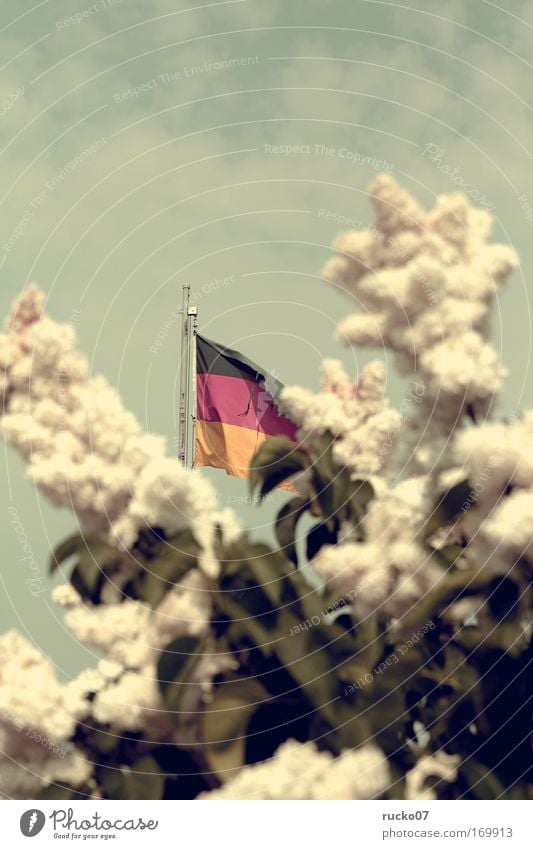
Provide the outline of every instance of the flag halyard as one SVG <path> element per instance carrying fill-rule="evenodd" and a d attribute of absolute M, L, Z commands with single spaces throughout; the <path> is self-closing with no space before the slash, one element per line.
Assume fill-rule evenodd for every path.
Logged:
<path fill-rule="evenodd" d="M 276 400 L 282 385 L 277 379 L 240 353 L 197 334 L 196 386 L 196 432 L 194 465 L 224 469 L 230 475 L 247 479 L 252 458 L 263 443 L 273 436 L 285 435 L 296 443 L 297 426 L 279 411 Z"/>

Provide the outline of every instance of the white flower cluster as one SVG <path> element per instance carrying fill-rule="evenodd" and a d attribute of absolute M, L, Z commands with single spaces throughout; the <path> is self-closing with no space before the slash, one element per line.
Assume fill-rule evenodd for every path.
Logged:
<path fill-rule="evenodd" d="M 456 755 L 451 755 L 441 750 L 433 754 L 421 756 L 415 765 L 406 775 L 406 783 L 405 798 L 411 800 L 433 800 L 437 798 L 433 786 L 439 781 L 446 781 L 450 783 L 456 781 L 460 757 Z"/>
<path fill-rule="evenodd" d="M 386 790 L 390 780 L 387 760 L 382 752 L 372 744 L 368 744 L 357 750 L 344 752 L 337 759 L 327 752 L 320 752 L 313 743 L 302 744 L 291 739 L 280 746 L 271 759 L 242 769 L 234 778 L 228 780 L 220 789 L 204 794 L 199 798 L 210 800 L 248 800 L 252 799 L 275 800 L 355 800 L 372 799 L 378 797 Z"/>
<path fill-rule="evenodd" d="M 340 323 L 339 336 L 353 345 L 379 347 L 393 351 L 401 374 L 415 376 L 399 413 L 389 408 L 384 400 L 384 365 L 371 363 L 354 386 L 338 362 L 325 361 L 320 395 L 293 386 L 285 389 L 281 398 L 288 413 L 300 426 L 300 439 L 311 441 L 314 433 L 330 429 L 336 437 L 335 459 L 358 475 L 370 477 L 377 494 L 363 523 L 364 543 L 349 526 L 342 525 L 339 544 L 322 548 L 312 565 L 329 586 L 350 601 L 358 615 L 365 616 L 381 608 L 392 618 L 400 618 L 445 575 L 419 541 L 420 533 L 433 506 L 438 485 L 443 492 L 446 479 L 469 480 L 474 490 L 471 503 L 466 504 L 461 530 L 469 540 L 469 557 L 479 565 L 506 572 L 510 562 L 533 551 L 533 455 L 530 447 L 533 427 L 531 413 L 512 425 L 470 425 L 487 415 L 502 382 L 503 368 L 488 341 L 490 308 L 517 260 L 512 248 L 487 243 L 492 223 L 490 212 L 471 208 L 465 195 L 455 194 L 440 196 L 433 211 L 428 213 L 386 173 L 375 180 L 370 189 L 375 211 L 375 227 L 341 234 L 333 245 L 340 254 L 327 264 L 323 275 L 359 305 L 359 312 Z M 396 442 L 403 448 L 389 462 Z"/>
<path fill-rule="evenodd" d="M 312 443 L 314 437 L 328 430 L 335 436 L 334 457 L 339 464 L 348 468 L 357 476 L 367 477 L 382 473 L 391 457 L 401 422 L 401 415 L 391 408 L 384 397 L 385 381 L 385 367 L 381 361 L 371 362 L 364 368 L 361 377 L 355 384 L 351 382 L 341 363 L 336 360 L 325 360 L 322 369 L 321 391 L 319 395 L 300 387 L 284 387 L 280 397 L 281 405 L 291 419 L 300 425 L 298 435 L 302 442 Z"/>
<path fill-rule="evenodd" d="M 55 504 L 73 509 L 83 530 L 106 534 L 112 542 L 130 549 L 143 526 L 158 526 L 169 536 L 184 528 L 191 528 L 202 547 L 202 569 L 209 574 L 216 568 L 211 545 L 216 524 L 222 527 L 226 541 L 235 537 L 240 530 L 231 509 L 219 510 L 215 492 L 201 475 L 184 469 L 178 460 L 165 457 L 165 439 L 144 433 L 136 418 L 124 408 L 116 391 L 101 377 L 89 379 L 86 359 L 75 350 L 76 338 L 72 326 L 55 324 L 43 311 L 44 294 L 33 285 L 22 294 L 6 323 L 6 334 L 0 337 L 0 387 L 3 416 L 0 426 L 6 439 L 28 460 L 30 477 Z M 193 739 L 197 731 L 197 714 L 203 700 L 210 698 L 213 676 L 231 666 L 229 657 L 205 655 L 198 664 L 188 695 L 189 718 L 175 729 L 163 708 L 156 680 L 156 665 L 160 649 L 179 635 L 203 635 L 208 631 L 209 597 L 203 574 L 191 571 L 181 583 L 168 593 L 155 611 L 136 601 L 96 606 L 85 604 L 70 586 L 56 588 L 55 599 L 67 609 L 65 622 L 75 638 L 106 656 L 94 669 L 87 669 L 65 687 L 52 686 L 47 662 L 37 654 L 33 661 L 36 666 L 33 699 L 22 686 L 27 712 L 16 710 L 27 727 L 44 728 L 50 739 L 56 739 L 46 723 L 64 721 L 63 741 L 73 732 L 77 717 L 110 724 L 117 730 L 144 731 L 149 739 Z M 48 698 L 60 693 L 70 712 L 48 709 Z M 16 795 L 15 762 L 6 779 L 6 792 Z M 38 790 L 48 774 L 43 768 L 27 781 Z M 24 650 L 13 656 L 13 669 L 25 667 Z M 58 760 L 63 772 L 72 758 Z M 34 695 L 43 680 L 43 699 Z M 19 767 L 27 774 L 22 751 Z M 13 699 L 17 691 L 14 682 L 10 686 Z M 34 715 L 27 714 L 29 704 L 33 704 Z M 15 704 L 5 708 L 15 714 Z M 43 756 L 37 745 L 35 757 Z"/>
<path fill-rule="evenodd" d="M 340 254 L 325 267 L 325 276 L 348 294 L 361 309 L 340 324 L 339 334 L 352 344 L 387 348 L 394 353 L 400 373 L 416 377 L 416 410 L 407 427 L 404 412 L 392 410 L 384 397 L 385 367 L 378 361 L 368 364 L 355 384 L 337 360 L 324 362 L 321 393 L 286 386 L 281 398 L 284 411 L 299 425 L 299 439 L 312 445 L 314 437 L 330 430 L 335 437 L 334 456 L 355 477 L 371 478 L 376 495 L 360 528 L 343 521 L 338 545 L 323 547 L 311 564 L 320 577 L 363 618 L 381 609 L 391 621 L 402 619 L 446 574 L 419 539 L 433 505 L 435 492 L 466 478 L 473 489 L 460 519 L 466 562 L 499 575 L 533 553 L 533 412 L 504 425 L 465 426 L 487 416 L 502 380 L 503 368 L 488 341 L 490 307 L 516 262 L 512 249 L 487 243 L 491 222 L 489 212 L 472 209 L 463 195 L 444 195 L 429 214 L 388 175 L 380 175 L 371 188 L 376 216 L 375 228 L 341 235 L 334 245 Z M 11 632 L 0 639 L 0 796 L 23 798 L 34 795 L 43 784 L 56 779 L 76 786 L 90 780 L 92 767 L 68 742 L 78 721 L 108 722 L 116 733 L 141 731 L 147 740 L 192 744 L 198 741 L 198 716 L 211 695 L 215 675 L 236 668 L 232 656 L 210 652 L 208 578 L 217 568 L 212 546 L 217 524 L 229 541 L 240 533 L 230 510 L 218 510 L 215 493 L 205 480 L 165 455 L 165 441 L 144 431 L 103 377 L 89 378 L 86 359 L 76 352 L 73 327 L 55 324 L 43 311 L 44 295 L 30 286 L 15 305 L 0 342 L 1 431 L 28 462 L 30 476 L 53 503 L 73 509 L 83 530 L 96 532 L 130 550 L 143 526 L 161 527 L 168 535 L 190 527 L 202 546 L 202 570 L 189 573 L 154 609 L 135 601 L 88 606 L 69 585 L 56 588 L 53 598 L 66 609 L 65 622 L 74 637 L 105 658 L 67 684 L 59 684 L 50 665 L 27 641 Z M 372 743 L 336 758 L 312 744 L 286 741 L 268 761 L 242 769 L 220 789 L 203 795 L 207 799 L 366 799 L 380 797 L 390 781 L 387 759 Z M 186 691 L 178 727 L 165 710 L 155 680 L 160 649 L 182 634 L 202 637 L 204 651 Z M 407 776 L 406 798 L 432 798 L 427 779 L 456 780 L 458 759 L 440 753 L 422 758 Z M 396 442 L 412 440 L 412 452 L 405 478 L 391 459 Z"/>
<path fill-rule="evenodd" d="M 480 417 L 486 414 L 502 382 L 504 371 L 496 353 L 487 341 L 490 307 L 517 261 L 514 251 L 506 246 L 487 243 L 493 219 L 488 211 L 471 208 L 465 195 L 455 193 L 440 196 L 433 211 L 425 213 L 414 199 L 387 174 L 381 174 L 369 189 L 374 203 L 376 222 L 372 229 L 342 233 L 333 244 L 340 254 L 327 264 L 323 273 L 336 287 L 342 288 L 359 307 L 359 312 L 346 318 L 339 326 L 339 337 L 355 345 L 387 348 L 395 353 L 398 368 L 402 374 L 414 374 L 424 388 L 423 401 L 418 410 L 419 430 L 422 434 L 430 420 L 431 426 L 423 442 L 434 440 L 434 430 L 448 431 L 464 412 Z M 423 447 L 419 461 L 426 469 L 430 459 Z"/>
<path fill-rule="evenodd" d="M 91 767 L 84 758 L 68 741 L 74 730 L 77 719 L 83 715 L 83 701 L 58 682 L 51 664 L 22 636 L 11 630 L 0 638 L 0 798 L 32 798 L 43 785 L 55 780 L 78 786 L 91 775 Z"/>
<path fill-rule="evenodd" d="M 179 460 L 165 457 L 166 443 L 163 438 L 145 433 L 136 418 L 125 409 L 117 393 L 102 376 L 89 379 L 87 361 L 76 349 L 76 334 L 71 325 L 59 325 L 43 313 L 44 295 L 36 286 L 29 286 L 19 299 L 6 323 L 6 335 L 0 336 L 0 374 L 4 413 L 0 426 L 6 440 L 16 448 L 29 463 L 29 474 L 42 491 L 57 505 L 69 507 L 75 512 L 84 530 L 110 534 L 112 540 L 128 548 L 134 543 L 139 529 L 145 524 L 156 525 L 171 533 L 190 526 L 208 549 L 214 523 L 228 525 L 228 532 L 235 532 L 231 511 L 217 511 L 216 493 L 204 478 L 183 468 Z"/>

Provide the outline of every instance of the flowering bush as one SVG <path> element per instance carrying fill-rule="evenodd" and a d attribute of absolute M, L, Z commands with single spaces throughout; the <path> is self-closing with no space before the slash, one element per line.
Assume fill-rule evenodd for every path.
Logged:
<path fill-rule="evenodd" d="M 14 307 L 0 343 L 3 434 L 28 461 L 30 478 L 57 504 L 72 507 L 81 531 L 54 551 L 50 568 L 68 570 L 69 580 L 53 592 L 74 637 L 99 651 L 104 659 L 65 685 L 57 681 L 47 660 L 13 631 L 0 638 L 0 793 L 6 797 L 83 798 L 324 799 L 527 798 L 530 761 L 527 671 L 531 656 L 531 587 L 533 523 L 533 412 L 499 423 L 490 418 L 505 372 L 490 344 L 490 308 L 516 261 L 511 249 L 488 243 L 490 213 L 470 208 L 464 195 L 441 196 L 428 214 L 386 174 L 370 187 L 376 218 L 374 228 L 340 235 L 323 276 L 361 308 L 339 325 L 339 339 L 354 345 L 389 349 L 410 386 L 398 411 L 385 400 L 385 368 L 379 360 L 368 364 L 355 384 L 337 361 L 325 361 L 321 393 L 286 386 L 280 399 L 285 412 L 300 426 L 298 446 L 279 436 L 261 447 L 250 470 L 250 489 L 261 498 L 290 479 L 296 491 L 276 517 L 276 548 L 249 539 L 229 510 L 218 510 L 214 491 L 201 476 L 166 457 L 164 441 L 146 433 L 103 378 L 89 378 L 85 359 L 76 352 L 73 329 L 56 325 L 43 311 L 43 294 L 29 287 Z"/>

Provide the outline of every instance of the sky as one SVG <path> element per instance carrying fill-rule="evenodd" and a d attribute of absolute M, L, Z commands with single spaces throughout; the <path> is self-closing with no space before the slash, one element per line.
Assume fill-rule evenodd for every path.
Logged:
<path fill-rule="evenodd" d="M 341 217 L 372 224 L 367 188 L 379 170 L 387 170 L 430 208 L 437 194 L 463 189 L 494 212 L 496 239 L 514 245 L 522 262 L 500 300 L 493 324 L 494 343 L 511 373 L 500 401 L 501 415 L 532 405 L 530 372 L 531 331 L 528 268 L 533 257 L 532 93 L 533 6 L 525 0 L 510 0 L 504 7 L 486 0 L 394 2 L 378 0 L 278 0 L 176 1 L 104 0 L 3 0 L 0 9 L 0 313 L 5 316 L 12 300 L 29 281 L 37 281 L 47 294 L 47 309 L 55 319 L 75 324 L 93 374 L 104 373 L 148 430 L 166 435 L 172 450 L 177 434 L 179 328 L 176 314 L 184 282 L 190 284 L 198 310 L 200 332 L 247 354 L 283 381 L 317 389 L 323 357 L 339 357 L 355 378 L 373 353 L 343 349 L 335 339 L 335 326 L 352 306 L 319 278 Z M 16 626 L 51 657 L 62 677 L 91 662 L 91 654 L 65 634 L 60 615 L 51 602 L 46 563 L 52 547 L 77 528 L 71 514 L 51 507 L 25 479 L 25 466 L 9 448 L 2 453 L 4 482 L 0 504 L 4 549 L 1 577 L 2 630 Z M 278 492 L 263 506 L 249 503 L 246 483 L 207 469 L 223 504 L 232 506 L 257 539 L 271 539 L 271 520 L 286 497 Z M 9 518 L 15 508 L 43 577 L 44 593 L 35 599 L 27 589 L 19 539 Z M 387 370 L 389 397 L 399 403 L 402 385 L 391 368 Z"/>

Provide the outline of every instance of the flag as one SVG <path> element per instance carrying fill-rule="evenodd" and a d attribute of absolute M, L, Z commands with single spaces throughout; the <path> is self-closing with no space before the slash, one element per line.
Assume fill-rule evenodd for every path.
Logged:
<path fill-rule="evenodd" d="M 297 426 L 279 412 L 275 401 L 283 385 L 274 377 L 240 353 L 197 334 L 196 392 L 197 396 L 194 466 L 208 466 L 224 469 L 227 474 L 243 478 L 248 477 L 249 467 L 254 454 L 269 437 L 283 435 L 296 442 Z"/>

